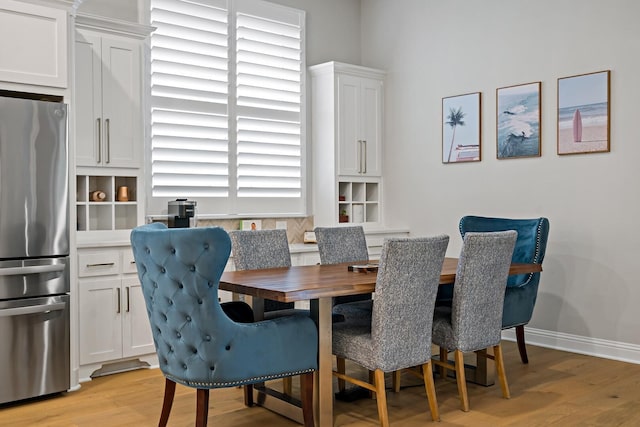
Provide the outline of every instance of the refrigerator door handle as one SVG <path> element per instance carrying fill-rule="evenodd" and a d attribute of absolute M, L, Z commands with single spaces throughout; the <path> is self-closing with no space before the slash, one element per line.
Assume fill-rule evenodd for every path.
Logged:
<path fill-rule="evenodd" d="M 60 272 L 64 271 L 66 267 L 65 264 L 56 264 L 52 265 L 33 266 L 19 267 L 14 267 L 0 268 L 0 276 L 7 276 L 37 274 L 47 273 L 54 272 Z"/>
<path fill-rule="evenodd" d="M 22 307 L 10 308 L 4 309 L 0 309 L 0 317 L 6 317 L 22 315 L 42 313 L 48 313 L 50 312 L 64 310 L 66 306 L 66 302 L 58 302 L 60 303 L 38 305 Z"/>

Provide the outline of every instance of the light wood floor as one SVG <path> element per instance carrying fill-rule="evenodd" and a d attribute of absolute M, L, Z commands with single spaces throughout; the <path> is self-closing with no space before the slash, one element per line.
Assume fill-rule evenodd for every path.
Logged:
<path fill-rule="evenodd" d="M 469 385 L 471 412 L 460 412 L 455 381 L 436 378 L 436 388 L 441 417 L 441 423 L 431 423 L 424 389 L 415 376 L 403 375 L 403 388 L 399 394 L 387 392 L 391 426 L 403 427 L 426 426 L 546 426 L 551 425 L 574 426 L 640 426 L 640 365 L 636 365 L 529 346 L 529 365 L 521 365 L 515 343 L 503 342 L 507 373 L 512 397 L 509 401 L 502 398 L 499 386 L 485 387 Z M 96 427 L 105 426 L 157 426 L 165 381 L 158 369 L 152 369 L 105 376 L 83 384 L 79 391 L 62 394 L 52 398 L 19 404 L 0 406 L 0 426 Z M 259 407 L 247 408 L 243 406 L 241 389 L 212 390 L 208 425 L 219 427 L 293 426 L 297 424 Z M 377 426 L 378 422 L 375 400 L 365 399 L 352 403 L 336 402 L 335 426 Z M 194 425 L 195 395 L 193 390 L 178 385 L 172 413 L 169 422 L 169 426 L 190 426 Z"/>

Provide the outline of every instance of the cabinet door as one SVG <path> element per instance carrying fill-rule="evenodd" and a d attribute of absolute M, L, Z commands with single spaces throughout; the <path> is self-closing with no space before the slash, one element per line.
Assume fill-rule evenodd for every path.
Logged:
<path fill-rule="evenodd" d="M 122 297 L 123 311 L 123 321 L 122 325 L 123 343 L 123 357 L 127 357 L 153 353 L 155 352 L 155 348 L 152 334 L 145 303 L 140 283 L 136 277 L 124 278 L 122 284 L 123 293 Z"/>
<path fill-rule="evenodd" d="M 141 91 L 140 43 L 131 40 L 102 37 L 102 55 L 103 68 L 102 85 L 103 151 L 103 165 L 115 167 L 140 167 L 139 161 L 141 149 L 143 143 L 142 134 L 140 105 Z"/>
<path fill-rule="evenodd" d="M 381 159 L 382 155 L 382 119 L 383 85 L 381 81 L 375 79 L 363 78 L 361 82 L 361 107 L 359 110 L 362 129 L 361 137 L 364 160 L 361 174 L 368 176 L 381 176 L 382 172 L 382 163 Z"/>
<path fill-rule="evenodd" d="M 337 79 L 338 95 L 337 129 L 338 135 L 338 173 L 341 175 L 359 175 L 362 168 L 360 161 L 361 140 L 360 121 L 360 78 L 347 75 L 338 75 Z"/>
<path fill-rule="evenodd" d="M 121 281 L 117 278 L 106 279 L 102 278 L 79 279 L 79 332 L 80 364 L 95 363 L 122 358 L 122 322 Z"/>
<path fill-rule="evenodd" d="M 78 31 L 76 35 L 75 70 L 75 81 L 74 85 L 75 99 L 76 159 L 77 166 L 96 166 L 102 163 L 100 147 L 103 123 L 102 118 L 102 100 L 101 96 L 102 88 L 101 38 L 91 33 Z"/>
<path fill-rule="evenodd" d="M 67 14 L 65 10 L 36 5 L 23 1 L 11 1 L 3 0 L 0 5 L 0 53 L 0 81 L 65 88 L 68 86 L 67 73 L 68 33 Z"/>
<path fill-rule="evenodd" d="M 380 176 L 382 172 L 381 161 L 383 85 L 381 80 L 345 75 L 338 75 L 338 117 L 339 175 Z"/>

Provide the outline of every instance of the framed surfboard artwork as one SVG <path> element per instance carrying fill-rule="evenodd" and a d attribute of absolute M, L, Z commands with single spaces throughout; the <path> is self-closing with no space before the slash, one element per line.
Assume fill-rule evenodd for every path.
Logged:
<path fill-rule="evenodd" d="M 497 89 L 496 118 L 497 152 L 497 158 L 502 159 L 531 157 L 541 157 L 541 82 L 530 83 L 500 88 Z"/>
<path fill-rule="evenodd" d="M 442 98 L 442 163 L 476 162 L 481 160 L 481 92 L 477 92 Z"/>
<path fill-rule="evenodd" d="M 610 152 L 610 70 L 597 72 L 558 78 L 557 151 L 559 155 Z"/>

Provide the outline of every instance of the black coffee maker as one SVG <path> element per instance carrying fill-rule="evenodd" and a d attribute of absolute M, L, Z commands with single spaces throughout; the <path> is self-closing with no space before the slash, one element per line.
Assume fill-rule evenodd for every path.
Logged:
<path fill-rule="evenodd" d="M 174 201 L 168 201 L 168 228 L 184 228 L 195 227 L 196 223 L 196 209 L 197 201 L 190 201 L 186 199 L 177 199 Z"/>

